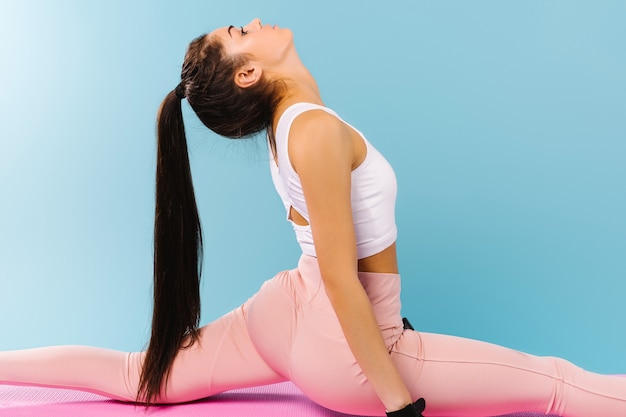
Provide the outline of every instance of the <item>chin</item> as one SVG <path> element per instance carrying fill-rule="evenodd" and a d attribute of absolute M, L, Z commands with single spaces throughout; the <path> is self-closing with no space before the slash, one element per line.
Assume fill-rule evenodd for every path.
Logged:
<path fill-rule="evenodd" d="M 284 29 L 282 28 L 278 30 L 282 30 L 285 32 L 285 36 L 288 40 L 289 43 L 293 43 L 293 33 L 290 29 L 284 28 Z"/>

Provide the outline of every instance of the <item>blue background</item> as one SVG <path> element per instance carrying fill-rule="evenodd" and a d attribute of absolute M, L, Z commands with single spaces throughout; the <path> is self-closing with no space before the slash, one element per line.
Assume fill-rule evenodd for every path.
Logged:
<path fill-rule="evenodd" d="M 160 100 L 178 83 L 183 55 L 190 39 L 222 25 L 242 25 L 254 18 L 292 28 L 300 55 L 318 80 L 326 103 L 365 133 L 395 167 L 400 187 L 397 209 L 404 312 L 419 329 L 487 340 L 534 353 L 562 356 L 597 372 L 626 373 L 626 34 L 625 1 L 335 1 L 68 1 L 3 1 L 0 16 L 0 323 L 0 350 L 59 344 L 87 344 L 126 350 L 142 349 L 148 338 L 151 298 L 151 259 L 155 155 L 154 120 Z M 262 141 L 232 142 L 217 137 L 202 127 L 185 105 L 193 174 L 205 233 L 206 265 L 203 288 L 203 323 L 240 304 L 277 271 L 295 266 L 299 250 L 270 180 L 266 148 Z"/>

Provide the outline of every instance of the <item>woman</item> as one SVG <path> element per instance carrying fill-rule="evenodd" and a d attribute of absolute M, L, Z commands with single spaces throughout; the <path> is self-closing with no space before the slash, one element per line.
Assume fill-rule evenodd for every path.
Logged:
<path fill-rule="evenodd" d="M 396 258 L 394 208 L 397 182 L 390 166 L 363 135 L 324 106 L 316 82 L 297 56 L 290 30 L 264 25 L 257 18 L 244 27 L 226 26 L 193 41 L 186 54 L 180 83 L 163 101 L 158 117 L 157 199 L 155 224 L 154 307 L 151 341 L 147 352 L 127 353 L 94 348 L 65 346 L 0 353 L 0 382 L 64 387 L 100 393 L 116 399 L 150 404 L 183 402 L 209 396 L 225 390 L 292 380 L 313 400 L 327 407 L 352 414 L 405 416 L 496 415 L 520 411 L 558 414 L 567 417 L 626 416 L 626 379 L 588 373 L 561 359 L 536 357 L 478 341 L 416 332 L 402 327 L 399 298 L 400 284 Z M 279 273 L 238 309 L 199 329 L 199 284 L 202 246 L 201 233 L 190 172 L 181 108 L 182 99 L 186 99 L 205 125 L 220 135 L 236 139 L 267 131 L 272 177 L 303 252 L 296 269 Z"/>

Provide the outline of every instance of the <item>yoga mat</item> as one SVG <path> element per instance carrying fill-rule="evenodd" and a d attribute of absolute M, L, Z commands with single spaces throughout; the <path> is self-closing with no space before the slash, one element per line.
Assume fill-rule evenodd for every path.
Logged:
<path fill-rule="evenodd" d="M 158 406 L 147 409 L 141 406 L 115 401 L 94 394 L 68 390 L 22 386 L 0 386 L 0 417 L 160 417 L 205 417 L 209 416 L 226 417 L 351 417 L 345 414 L 326 409 L 309 400 L 296 386 L 289 382 L 278 384 L 230 391 L 199 401 L 178 405 Z M 542 414 L 528 413 L 514 413 L 506 417 L 547 417 Z"/>

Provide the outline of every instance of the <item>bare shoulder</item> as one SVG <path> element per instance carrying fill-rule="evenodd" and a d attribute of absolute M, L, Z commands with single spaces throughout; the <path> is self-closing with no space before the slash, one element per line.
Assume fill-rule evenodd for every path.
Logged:
<path fill-rule="evenodd" d="M 343 161 L 350 165 L 353 158 L 354 151 L 349 128 L 337 117 L 323 110 L 310 110 L 298 116 L 294 121 L 291 127 L 289 137 L 289 157 L 295 170 L 298 171 L 299 166 L 318 163 L 323 161 L 327 162 L 334 161 L 339 162 Z"/>

